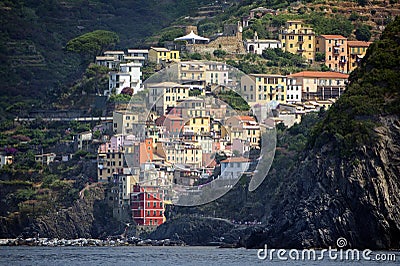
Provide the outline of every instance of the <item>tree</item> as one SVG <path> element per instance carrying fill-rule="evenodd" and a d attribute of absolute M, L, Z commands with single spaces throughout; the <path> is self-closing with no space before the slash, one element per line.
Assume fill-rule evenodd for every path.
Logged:
<path fill-rule="evenodd" d="M 214 50 L 213 55 L 217 57 L 222 58 L 227 54 L 226 51 L 222 50 Z"/>
<path fill-rule="evenodd" d="M 325 59 L 325 54 L 320 52 L 316 52 L 315 57 L 315 61 L 319 62 L 323 62 Z"/>
<path fill-rule="evenodd" d="M 94 56 L 101 53 L 107 49 L 109 49 L 113 47 L 119 42 L 119 38 L 117 34 L 113 32 L 109 31 L 101 30 L 97 30 L 92 32 L 86 33 L 71 40 L 67 44 L 66 49 L 69 51 L 82 54 L 87 54 L 91 56 Z"/>
<path fill-rule="evenodd" d="M 362 41 L 369 41 L 371 37 L 371 33 L 369 27 L 366 25 L 361 25 L 360 27 L 356 29 L 355 33 L 356 37 L 357 40 Z"/>

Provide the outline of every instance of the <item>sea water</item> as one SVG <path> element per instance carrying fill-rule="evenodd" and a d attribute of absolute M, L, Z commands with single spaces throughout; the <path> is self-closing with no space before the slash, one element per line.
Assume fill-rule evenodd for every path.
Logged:
<path fill-rule="evenodd" d="M 380 253 L 387 254 L 395 254 L 397 261 L 385 261 L 385 262 L 358 260 L 360 261 L 350 261 L 332 260 L 327 257 L 320 261 L 298 260 L 279 260 L 275 258 L 272 260 L 261 260 L 258 256 L 258 250 L 255 249 L 251 250 L 242 248 L 236 249 L 226 249 L 215 247 L 191 246 L 151 246 L 141 247 L 137 246 L 115 247 L 40 247 L 18 246 L 10 247 L 0 247 L 0 265 L 6 265 L 10 266 L 17 265 L 105 265 L 194 265 L 239 265 L 243 266 L 258 265 L 341 265 L 400 265 L 400 252 L 394 252 L 386 251 Z"/>

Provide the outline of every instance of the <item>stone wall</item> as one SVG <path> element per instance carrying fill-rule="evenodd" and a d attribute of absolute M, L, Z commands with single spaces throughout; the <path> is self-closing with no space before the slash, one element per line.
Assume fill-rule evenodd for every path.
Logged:
<path fill-rule="evenodd" d="M 244 46 L 242 40 L 238 38 L 236 37 L 238 36 L 221 36 L 207 44 L 188 44 L 186 47 L 187 51 L 193 53 L 197 52 L 198 53 L 203 54 L 208 53 L 212 54 L 215 50 L 223 50 L 227 52 L 229 54 L 244 54 L 245 52 Z"/>

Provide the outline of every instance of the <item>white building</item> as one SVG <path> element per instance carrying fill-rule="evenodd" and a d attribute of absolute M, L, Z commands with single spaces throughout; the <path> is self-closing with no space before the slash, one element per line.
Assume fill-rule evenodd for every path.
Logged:
<path fill-rule="evenodd" d="M 13 163 L 13 156 L 11 155 L 0 154 L 0 168 L 1 168 L 5 165 L 9 165 Z"/>
<path fill-rule="evenodd" d="M 209 85 L 217 84 L 218 85 L 227 85 L 229 82 L 229 70 L 227 65 L 223 63 L 215 62 L 207 62 L 206 77 L 206 84 Z"/>
<path fill-rule="evenodd" d="M 302 84 L 300 84 L 298 83 L 296 78 L 294 78 L 289 75 L 287 78 L 287 93 L 286 102 L 288 103 L 292 103 L 301 102 L 302 98 Z"/>
<path fill-rule="evenodd" d="M 113 71 L 109 73 L 109 90 L 104 92 L 106 96 L 114 92 L 119 95 L 124 88 L 129 87 L 133 89 L 133 94 L 136 94 L 137 92 L 142 90 L 142 83 L 141 79 L 142 75 L 141 68 L 141 63 L 136 63 L 131 62 L 127 63 L 120 64 L 119 71 L 117 72 Z"/>
<path fill-rule="evenodd" d="M 225 179 L 233 179 L 240 178 L 243 173 L 248 169 L 250 164 L 250 160 L 248 158 L 240 157 L 232 157 L 225 160 L 221 161 L 221 174 L 220 178 Z"/>
<path fill-rule="evenodd" d="M 245 46 L 247 54 L 248 53 L 252 53 L 261 55 L 263 51 L 269 48 L 271 49 L 280 48 L 281 48 L 281 43 L 279 40 L 261 39 L 258 38 L 257 32 L 255 32 L 254 37 L 253 39 L 248 39 L 244 41 Z"/>
<path fill-rule="evenodd" d="M 148 58 L 149 50 L 145 49 L 128 49 L 128 52 L 127 55 L 123 58 L 128 62 L 140 63 L 143 66 L 148 60 Z"/>

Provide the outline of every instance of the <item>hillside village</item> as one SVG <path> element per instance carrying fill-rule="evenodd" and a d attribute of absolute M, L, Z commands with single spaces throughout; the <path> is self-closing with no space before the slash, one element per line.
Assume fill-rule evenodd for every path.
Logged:
<path fill-rule="evenodd" d="M 236 24 L 225 24 L 223 32 L 209 38 L 200 36 L 196 26 L 186 26 L 184 35 L 160 47 L 153 46 L 148 49 L 109 50 L 96 57 L 94 64 L 108 68 L 108 87 L 101 91 L 100 96 L 126 95 L 131 101 L 120 105 L 93 130 L 81 133 L 77 137 L 79 149 L 84 149 L 85 145 L 92 142 L 95 130 L 101 132 L 101 139 L 97 151 L 97 181 L 109 184 L 108 202 L 113 208 L 115 217 L 122 220 L 129 212 L 139 229 L 152 230 L 165 221 L 164 213 L 166 204 L 186 202 L 189 206 L 188 198 L 199 197 L 198 188 L 206 188 L 213 184 L 224 190 L 231 188 L 243 174 L 251 177 L 261 155 L 262 135 L 273 130 L 275 126 L 281 123 L 288 127 L 300 122 L 303 115 L 328 109 L 345 91 L 350 73 L 355 70 L 366 53 L 371 42 L 353 40 L 340 35 L 317 35 L 312 27 L 299 20 L 287 20 L 281 28 L 277 29 L 278 39 L 261 39 L 255 31 L 253 38 L 243 38 L 243 30 L 251 24 L 253 19 L 268 14 L 277 14 L 276 10 L 260 7 L 252 10 Z M 307 65 L 321 65 L 321 70 L 306 70 L 294 73 L 251 73 L 247 75 L 226 64 L 227 59 L 235 61 L 239 55 L 251 54 L 261 56 L 270 49 L 277 49 L 302 57 Z M 37 162 L 47 165 L 55 161 L 56 153 L 42 153 L 35 156 Z M 144 81 L 144 66 L 154 66 L 155 75 Z M 13 156 L 4 153 L 1 157 L 1 166 L 12 164 Z M 199 54 L 201 58 L 211 55 L 213 60 L 196 60 L 187 55 Z M 69 161 L 68 156 L 61 160 Z"/>
<path fill-rule="evenodd" d="M 132 216 L 139 229 L 153 229 L 165 221 L 164 210 L 166 204 L 187 202 L 180 189 L 185 187 L 191 198 L 199 197 L 192 189 L 217 183 L 221 187 L 231 187 L 244 174 L 251 176 L 260 155 L 262 132 L 281 122 L 290 127 L 300 121 L 303 114 L 329 108 L 345 91 L 349 72 L 355 69 L 367 50 L 370 42 L 350 41 L 340 35 L 326 35 L 316 36 L 312 28 L 299 21 L 286 21 L 279 35 L 279 40 L 259 40 L 256 32 L 253 39 L 242 40 L 242 23 L 226 25 L 224 33 L 213 40 L 197 35 L 196 27 L 188 27 L 185 35 L 174 39 L 180 44 L 171 49 L 164 47 L 152 47 L 148 49 L 128 49 L 126 53 L 122 51 L 107 51 L 96 57 L 96 64 L 109 68 L 109 86 L 104 95 L 121 94 L 125 88 L 131 88 L 132 101 L 122 109 L 113 111 L 112 124 L 113 135 L 98 148 L 98 181 L 114 184 L 110 196 L 117 217 L 127 209 L 132 211 Z M 212 53 L 222 50 L 231 55 L 247 53 L 260 54 L 269 47 L 301 55 L 311 64 L 315 61 L 315 55 L 319 52 L 325 55 L 324 63 L 329 71 L 304 71 L 287 75 L 269 74 L 239 74 L 231 67 L 222 62 L 181 59 L 181 53 Z M 168 73 L 166 78 L 142 81 L 142 67 L 149 62 Z M 230 106 L 237 97 L 242 97 L 249 106 L 244 108 Z M 229 99 L 226 103 L 220 99 Z"/>

